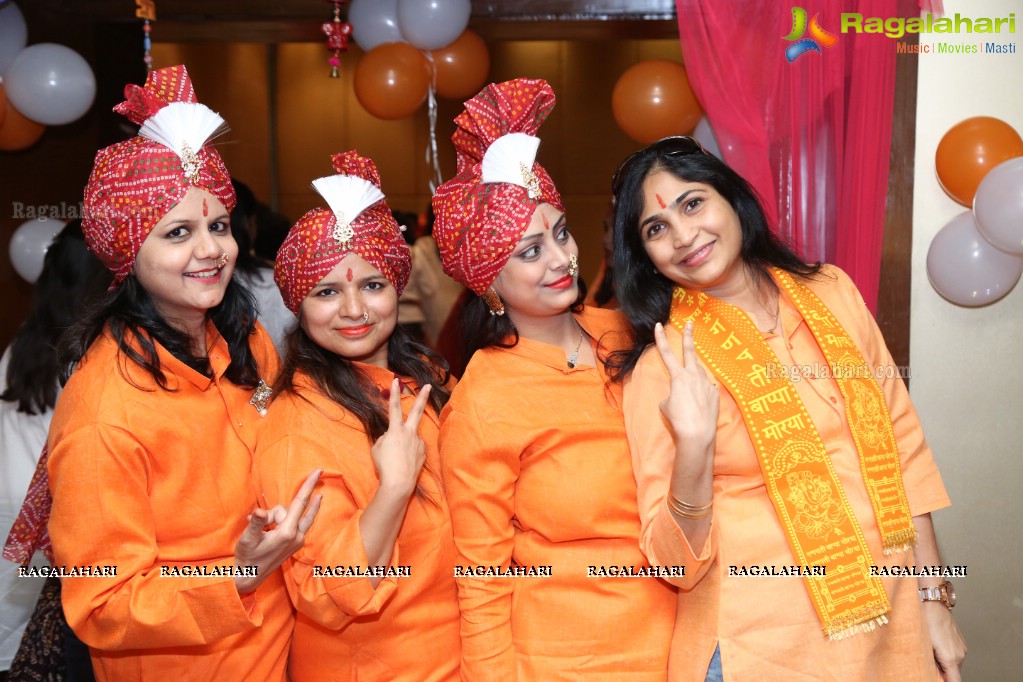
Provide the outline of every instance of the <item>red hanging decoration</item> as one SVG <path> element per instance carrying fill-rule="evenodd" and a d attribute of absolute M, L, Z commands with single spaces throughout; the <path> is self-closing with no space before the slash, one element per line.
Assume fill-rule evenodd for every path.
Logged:
<path fill-rule="evenodd" d="M 155 0 L 135 0 L 136 7 L 135 14 L 136 18 L 143 19 L 143 34 L 144 61 L 147 72 L 152 71 L 153 67 L 153 60 L 151 54 L 151 37 L 150 39 L 151 27 L 150 22 L 156 20 Z"/>
<path fill-rule="evenodd" d="M 351 24 L 341 20 L 341 6 L 345 0 L 325 0 L 334 6 L 332 21 L 323 23 L 321 27 L 326 36 L 327 50 L 333 54 L 327 61 L 331 68 L 330 78 L 339 78 L 340 52 L 346 52 L 348 48 L 348 43 L 352 30 Z"/>

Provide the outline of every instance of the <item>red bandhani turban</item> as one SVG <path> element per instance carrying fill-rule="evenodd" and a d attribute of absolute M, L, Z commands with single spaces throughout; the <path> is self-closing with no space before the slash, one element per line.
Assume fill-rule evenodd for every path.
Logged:
<path fill-rule="evenodd" d="M 313 185 L 331 209 L 317 208 L 309 211 L 292 227 L 277 254 L 275 269 L 275 279 L 287 307 L 296 314 L 308 292 L 349 253 L 355 253 L 380 271 L 395 288 L 400 296 L 408 281 L 411 268 L 411 254 L 398 225 L 385 201 L 379 173 L 373 161 L 353 151 L 331 156 L 336 175 L 314 180 Z"/>
<path fill-rule="evenodd" d="M 465 111 L 455 118 L 457 128 L 452 138 L 457 154 L 457 175 L 439 187 L 432 200 L 436 218 L 433 235 L 437 243 L 445 272 L 478 294 L 486 291 L 502 269 L 525 231 L 536 208 L 544 202 L 564 211 L 561 199 L 547 172 L 534 160 L 540 140 L 534 135 L 555 105 L 555 95 L 546 80 L 518 79 L 489 85 L 465 104 Z"/>
<path fill-rule="evenodd" d="M 196 186 L 209 192 L 231 211 L 236 201 L 229 174 L 221 158 L 208 141 L 227 129 L 223 119 L 204 105 L 198 103 L 185 66 L 176 66 L 150 72 L 143 87 L 131 84 L 125 87 L 126 100 L 113 109 L 141 127 L 138 137 L 109 146 L 97 152 L 92 172 L 84 194 L 83 230 L 88 246 L 114 274 L 115 285 L 124 280 L 130 272 L 140 247 L 156 223 L 183 199 L 190 186 Z"/>

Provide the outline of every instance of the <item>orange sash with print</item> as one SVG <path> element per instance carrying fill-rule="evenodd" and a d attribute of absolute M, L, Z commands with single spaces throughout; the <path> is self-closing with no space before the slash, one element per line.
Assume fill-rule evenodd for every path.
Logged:
<path fill-rule="evenodd" d="M 767 489 L 796 561 L 803 566 L 826 566 L 826 576 L 802 576 L 825 633 L 834 640 L 886 624 L 890 604 L 879 577 L 870 576 L 871 554 L 820 437 L 790 379 L 784 373 L 767 371 L 782 365 L 746 312 L 704 293 L 675 288 L 669 320 L 681 333 L 687 321 L 694 320 L 694 341 L 699 356 L 739 406 L 764 476 Z M 774 278 L 802 315 L 827 361 L 846 403 L 846 414 L 861 463 L 862 474 L 880 530 L 886 554 L 907 549 L 916 537 L 903 485 L 898 452 L 884 395 L 873 373 L 849 336 L 818 297 L 783 271 L 772 269 Z"/>

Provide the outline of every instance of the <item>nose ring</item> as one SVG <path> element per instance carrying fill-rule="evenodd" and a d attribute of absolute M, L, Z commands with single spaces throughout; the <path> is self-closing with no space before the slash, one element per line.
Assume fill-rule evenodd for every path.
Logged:
<path fill-rule="evenodd" d="M 228 262 L 229 258 L 228 253 L 227 255 L 226 251 L 219 256 L 216 262 L 217 267 L 221 269 L 225 267 Z"/>
<path fill-rule="evenodd" d="M 579 273 L 578 259 L 577 255 L 573 254 L 569 256 L 569 262 L 567 270 L 567 275 L 574 277 Z"/>
<path fill-rule="evenodd" d="M 363 324 L 368 324 L 369 320 L 369 317 L 368 310 L 365 310 L 362 317 L 363 321 Z"/>

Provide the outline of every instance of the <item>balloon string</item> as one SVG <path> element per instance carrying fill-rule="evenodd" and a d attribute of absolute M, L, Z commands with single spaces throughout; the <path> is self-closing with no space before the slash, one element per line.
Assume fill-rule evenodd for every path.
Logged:
<path fill-rule="evenodd" d="M 426 150 L 425 161 L 431 168 L 431 175 L 428 183 L 431 196 L 443 182 L 440 168 L 436 133 L 437 113 L 437 103 L 435 94 L 436 88 L 436 69 L 431 52 L 424 51 L 425 58 L 430 62 L 431 74 L 431 80 L 428 91 L 429 143 Z"/>

